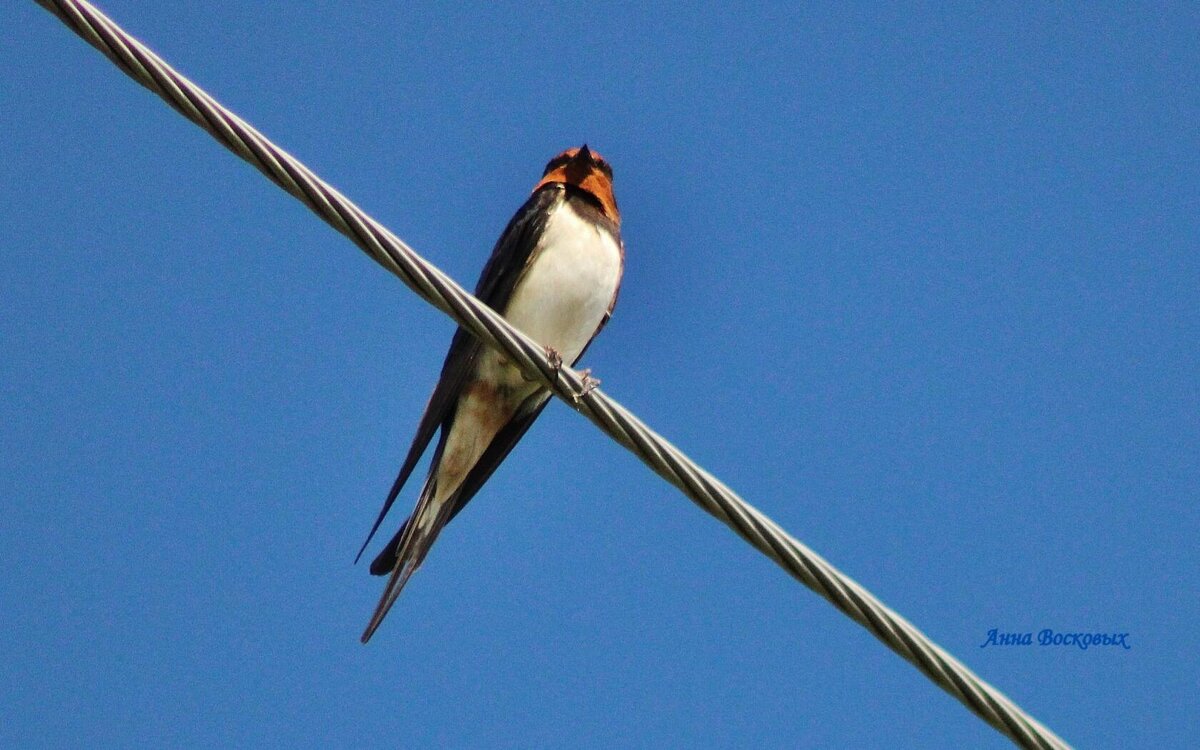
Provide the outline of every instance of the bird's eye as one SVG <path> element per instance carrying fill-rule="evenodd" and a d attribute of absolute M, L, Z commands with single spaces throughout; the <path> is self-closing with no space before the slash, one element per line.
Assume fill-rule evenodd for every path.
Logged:
<path fill-rule="evenodd" d="M 552 159 L 547 165 L 542 175 L 545 176 L 551 172 L 569 162 L 570 157 L 566 152 Z"/>
<path fill-rule="evenodd" d="M 605 161 L 599 158 L 596 163 L 600 170 L 612 181 L 613 175 L 612 170 L 609 164 Z"/>

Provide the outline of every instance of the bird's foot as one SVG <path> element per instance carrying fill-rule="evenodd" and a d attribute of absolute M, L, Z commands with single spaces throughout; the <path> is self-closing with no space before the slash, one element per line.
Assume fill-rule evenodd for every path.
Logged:
<path fill-rule="evenodd" d="M 573 400 L 577 403 L 585 396 L 597 388 L 601 383 L 600 379 L 592 377 L 590 368 L 581 371 L 582 388 L 581 391 L 573 396 Z"/>
<path fill-rule="evenodd" d="M 563 363 L 562 356 L 552 347 L 547 346 L 545 349 L 546 356 L 550 363 L 553 370 L 556 375 L 561 370 Z"/>
<path fill-rule="evenodd" d="M 544 353 L 549 362 L 551 369 L 550 379 L 555 381 L 563 365 L 563 360 L 560 354 L 553 347 L 545 346 Z M 522 379 L 526 382 L 535 382 L 537 378 L 521 373 Z"/>

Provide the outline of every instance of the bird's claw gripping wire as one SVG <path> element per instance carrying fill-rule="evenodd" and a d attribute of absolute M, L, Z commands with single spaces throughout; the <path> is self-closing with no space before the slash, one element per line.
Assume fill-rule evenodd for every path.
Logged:
<path fill-rule="evenodd" d="M 580 400 L 601 384 L 600 379 L 592 377 L 590 368 L 580 371 L 582 386 L 580 392 L 571 394 L 573 401 L 578 404 Z M 563 365 L 563 360 L 561 355 L 553 347 L 545 346 L 544 350 L 553 372 L 555 379 L 562 369 Z"/>
<path fill-rule="evenodd" d="M 597 388 L 601 383 L 600 379 L 592 377 L 590 368 L 581 371 L 582 388 L 580 392 L 572 395 L 573 401 L 578 404 L 581 399 Z"/>

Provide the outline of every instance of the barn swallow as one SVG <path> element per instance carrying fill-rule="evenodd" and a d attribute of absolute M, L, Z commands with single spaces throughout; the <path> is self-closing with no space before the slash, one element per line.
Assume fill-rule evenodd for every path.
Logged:
<path fill-rule="evenodd" d="M 611 167 L 599 154 L 584 146 L 567 150 L 550 160 L 527 202 L 515 213 L 497 242 L 477 284 L 474 294 L 517 328 L 544 346 L 552 361 L 574 364 L 608 321 L 616 301 L 623 270 L 624 250 L 620 235 L 620 217 L 613 192 Z M 529 428 L 550 400 L 550 390 L 530 379 L 502 355 L 461 328 L 454 335 L 441 372 L 402 467 L 359 554 L 360 558 L 437 430 L 441 429 L 430 467 L 413 512 L 369 567 L 372 574 L 391 576 L 361 640 L 369 641 L 413 573 L 419 568 L 443 527 L 468 503 Z"/>

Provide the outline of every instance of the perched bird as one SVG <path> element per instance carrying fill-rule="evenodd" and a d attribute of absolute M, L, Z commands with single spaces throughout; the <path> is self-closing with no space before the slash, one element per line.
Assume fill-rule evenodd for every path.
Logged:
<path fill-rule="evenodd" d="M 602 157 L 584 145 L 560 153 L 549 162 L 530 197 L 507 224 L 481 274 L 474 294 L 517 328 L 545 347 L 552 360 L 574 364 L 606 323 L 615 304 L 623 269 L 624 251 L 619 232 L 620 218 L 612 189 L 612 169 Z M 528 378 L 502 355 L 460 328 L 453 338 L 441 372 L 404 463 L 359 554 L 360 558 L 437 430 L 441 429 L 429 472 L 413 512 L 370 566 L 371 574 L 391 576 L 361 641 L 368 642 L 444 527 L 478 491 L 535 420 L 550 399 L 550 391 Z"/>

